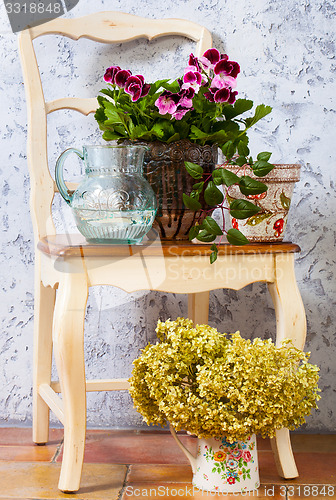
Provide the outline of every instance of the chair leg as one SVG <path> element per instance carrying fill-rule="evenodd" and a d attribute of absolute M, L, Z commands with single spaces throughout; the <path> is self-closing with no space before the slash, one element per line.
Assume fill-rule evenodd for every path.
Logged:
<path fill-rule="evenodd" d="M 277 336 L 276 334 L 277 346 L 283 340 L 287 338 L 291 339 L 297 348 L 303 349 L 306 335 L 306 319 L 305 312 L 300 293 L 296 281 L 294 269 L 294 254 L 280 254 L 276 256 L 275 265 L 275 282 L 267 284 L 275 307 L 277 327 Z M 276 430 L 276 435 L 271 442 L 279 475 L 287 479 L 298 477 L 298 471 L 295 462 L 291 446 L 290 437 L 288 429 Z"/>
<path fill-rule="evenodd" d="M 84 322 L 85 312 L 88 295 L 88 287 L 85 274 L 65 273 L 59 285 L 56 301 L 54 320 L 53 336 L 55 359 L 59 377 L 64 408 L 64 436 L 63 457 L 59 483 L 59 489 L 65 492 L 73 492 L 79 489 L 83 462 L 86 428 L 86 390 L 84 356 Z"/>
<path fill-rule="evenodd" d="M 188 294 L 188 317 L 196 324 L 208 324 L 209 302 L 209 291 L 204 292 L 194 293 Z"/>
<path fill-rule="evenodd" d="M 52 327 L 56 290 L 50 287 L 44 287 L 38 275 L 36 280 L 34 306 L 34 362 L 33 385 L 33 441 L 38 444 L 45 444 L 49 438 L 49 407 L 39 395 L 39 385 L 43 383 L 50 384 L 51 379 L 52 357 Z"/>

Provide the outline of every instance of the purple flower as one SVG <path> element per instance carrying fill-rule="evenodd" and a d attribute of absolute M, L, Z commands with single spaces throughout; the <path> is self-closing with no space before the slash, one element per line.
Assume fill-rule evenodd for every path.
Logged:
<path fill-rule="evenodd" d="M 227 59 L 221 59 L 215 64 L 214 68 L 214 72 L 216 75 L 225 76 L 230 76 L 234 78 L 236 78 L 240 71 L 240 67 L 238 63 L 234 61 L 230 61 Z"/>
<path fill-rule="evenodd" d="M 202 82 L 202 76 L 200 72 L 196 71 L 187 71 L 184 76 L 183 78 L 183 82 L 182 89 L 187 89 L 192 88 L 197 92 Z"/>
<path fill-rule="evenodd" d="M 192 106 L 192 98 L 194 97 L 195 91 L 192 87 L 187 88 L 189 89 L 184 89 L 179 92 L 180 98 L 178 105 L 181 106 L 185 108 L 191 108 Z"/>
<path fill-rule="evenodd" d="M 176 111 L 172 114 L 172 118 L 175 118 L 177 120 L 181 120 L 186 113 L 190 110 L 190 108 L 186 108 L 181 106 L 178 106 Z"/>
<path fill-rule="evenodd" d="M 133 102 L 137 101 L 140 97 L 147 95 L 150 89 L 150 85 L 146 84 L 144 84 L 144 77 L 141 75 L 136 75 L 134 76 L 129 76 L 126 81 L 125 86 L 125 92 L 131 95 L 131 98 Z"/>
<path fill-rule="evenodd" d="M 126 83 L 127 79 L 131 76 L 131 72 L 128 70 L 121 70 L 117 72 L 115 76 L 115 82 L 119 87 L 124 88 L 125 88 Z"/>
<path fill-rule="evenodd" d="M 232 88 L 235 88 L 237 84 L 236 79 L 231 76 L 222 75 L 216 75 L 213 79 L 211 83 L 211 87 L 214 88 L 222 88 L 228 86 Z"/>
<path fill-rule="evenodd" d="M 168 91 L 164 91 L 155 102 L 155 104 L 158 108 L 159 109 L 159 113 L 163 115 L 167 113 L 172 114 L 177 110 L 177 106 L 180 100 L 180 95 L 178 94 L 173 94 L 172 92 Z"/>
<path fill-rule="evenodd" d="M 189 62 L 188 64 L 196 69 L 196 71 L 199 71 L 200 73 L 201 69 L 199 63 L 198 58 L 196 57 L 191 53 L 189 57 Z"/>
<path fill-rule="evenodd" d="M 207 50 L 200 59 L 201 62 L 205 70 L 209 70 L 214 68 L 215 64 L 219 61 L 221 56 L 220 55 L 219 51 L 216 49 L 212 48 Z"/>
<path fill-rule="evenodd" d="M 115 76 L 118 71 L 120 71 L 121 68 L 118 66 L 112 66 L 108 68 L 107 68 L 104 75 L 104 80 L 109 83 L 115 84 Z"/>

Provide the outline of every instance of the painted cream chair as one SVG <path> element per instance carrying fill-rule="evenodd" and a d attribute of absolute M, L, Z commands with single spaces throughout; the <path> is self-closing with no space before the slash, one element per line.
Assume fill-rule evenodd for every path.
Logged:
<path fill-rule="evenodd" d="M 151 20 L 118 12 L 103 12 L 76 19 L 57 19 L 23 31 L 19 40 L 28 108 L 28 160 L 31 182 L 31 214 L 33 223 L 36 252 L 34 345 L 34 386 L 33 441 L 39 444 L 47 443 L 49 428 L 49 409 L 53 411 L 64 426 L 64 451 L 59 483 L 60 490 L 71 492 L 79 489 L 83 461 L 86 427 L 86 391 L 123 390 L 128 388 L 128 380 L 86 380 L 84 361 L 84 319 L 89 287 L 99 285 L 113 285 L 129 292 L 146 289 L 188 294 L 188 315 L 197 323 L 208 323 L 209 291 L 218 288 L 240 289 L 250 283 L 260 281 L 267 282 L 275 307 L 277 322 L 277 341 L 291 337 L 297 347 L 303 348 L 306 328 L 305 314 L 294 272 L 294 253 L 300 249 L 294 244 L 250 245 L 243 247 L 222 246 L 216 264 L 209 265 L 210 245 L 174 244 L 155 242 L 141 246 L 116 246 L 90 245 L 79 235 L 56 235 L 50 208 L 57 188 L 48 168 L 47 139 L 47 114 L 63 109 L 74 109 L 86 115 L 95 111 L 97 104 L 96 99 L 66 98 L 45 102 L 32 40 L 44 35 L 57 34 L 77 40 L 81 37 L 107 43 L 126 41 L 144 37 L 150 40 L 165 35 L 181 35 L 197 42 L 195 54 L 200 55 L 212 45 L 211 35 L 205 28 L 192 22 L 178 19 Z M 298 475 L 287 429 L 278 430 L 272 444 L 280 476 L 292 479 Z M 55 357 L 59 381 L 51 381 L 52 351 Z M 75 188 L 69 183 L 69 189 Z"/>

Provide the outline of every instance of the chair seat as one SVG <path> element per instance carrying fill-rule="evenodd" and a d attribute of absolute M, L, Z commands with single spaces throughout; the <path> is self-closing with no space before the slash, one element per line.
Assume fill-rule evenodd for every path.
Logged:
<path fill-rule="evenodd" d="M 131 256 L 137 254 L 149 256 L 167 256 L 171 257 L 176 256 L 209 256 L 212 252 L 211 247 L 212 243 L 192 243 L 188 241 L 166 241 L 152 240 L 145 238 L 141 244 L 133 245 L 102 244 L 89 242 L 81 234 L 58 234 L 44 237 L 38 243 L 37 247 L 44 254 L 49 256 L 66 258 L 83 257 L 112 257 Z M 290 242 L 275 242 L 273 243 L 252 243 L 241 246 L 236 246 L 225 243 L 218 246 L 218 255 L 224 255 L 268 254 L 291 253 L 300 252 L 300 247 Z"/>

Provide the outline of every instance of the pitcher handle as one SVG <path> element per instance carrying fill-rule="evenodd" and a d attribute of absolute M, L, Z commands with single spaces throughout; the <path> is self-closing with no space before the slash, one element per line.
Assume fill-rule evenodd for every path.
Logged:
<path fill-rule="evenodd" d="M 73 195 L 68 189 L 65 183 L 63 173 L 63 168 L 64 162 L 67 156 L 72 152 L 78 155 L 82 160 L 84 159 L 83 155 L 81 151 L 75 148 L 69 148 L 62 153 L 57 160 L 55 170 L 55 178 L 56 184 L 60 194 L 65 200 L 69 204 L 71 203 Z"/>
<path fill-rule="evenodd" d="M 177 444 L 182 451 L 188 459 L 191 465 L 192 471 L 195 475 L 197 466 L 196 465 L 196 457 L 194 457 L 190 451 L 186 449 L 186 448 L 182 443 L 178 437 L 175 430 L 172 426 L 173 425 L 169 424 L 169 428 L 172 435 Z"/>

